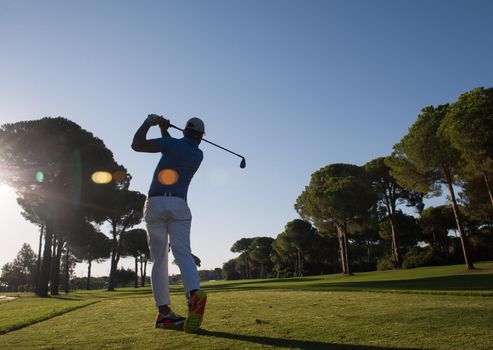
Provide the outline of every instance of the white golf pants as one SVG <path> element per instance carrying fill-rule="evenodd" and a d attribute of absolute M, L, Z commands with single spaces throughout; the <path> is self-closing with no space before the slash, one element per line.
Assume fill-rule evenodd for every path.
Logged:
<path fill-rule="evenodd" d="M 196 265 L 191 254 L 190 241 L 190 232 L 192 215 L 186 201 L 181 198 L 175 197 L 159 196 L 148 198 L 144 207 L 144 218 L 147 227 L 149 247 L 153 264 L 151 276 L 151 282 L 156 306 L 166 305 L 170 305 L 168 267 L 168 237 L 173 255 L 181 273 L 185 294 L 189 293 L 192 290 L 201 288 Z"/>

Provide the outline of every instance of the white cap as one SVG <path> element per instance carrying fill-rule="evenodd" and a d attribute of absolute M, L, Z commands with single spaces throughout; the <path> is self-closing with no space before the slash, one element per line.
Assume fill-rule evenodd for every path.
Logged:
<path fill-rule="evenodd" d="M 196 117 L 192 117 L 187 121 L 185 129 L 192 130 L 200 133 L 205 134 L 205 128 L 204 124 L 202 120 Z"/>

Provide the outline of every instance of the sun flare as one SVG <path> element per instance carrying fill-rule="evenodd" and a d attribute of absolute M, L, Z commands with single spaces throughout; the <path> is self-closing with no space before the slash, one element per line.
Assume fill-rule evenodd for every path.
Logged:
<path fill-rule="evenodd" d="M 10 203 L 11 198 L 16 198 L 15 190 L 12 188 L 4 184 L 0 184 L 0 207 L 9 205 Z"/>

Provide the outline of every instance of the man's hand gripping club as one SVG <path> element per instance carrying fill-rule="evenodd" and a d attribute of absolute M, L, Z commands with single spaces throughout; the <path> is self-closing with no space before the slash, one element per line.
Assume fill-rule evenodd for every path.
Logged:
<path fill-rule="evenodd" d="M 170 121 L 162 116 L 154 114 L 149 114 L 142 125 L 137 131 L 134 136 L 132 144 L 132 149 L 138 152 L 155 153 L 160 152 L 160 139 L 147 139 L 147 132 L 152 126 L 159 125 L 161 132 L 162 137 L 170 136 L 167 130 L 170 126 Z"/>

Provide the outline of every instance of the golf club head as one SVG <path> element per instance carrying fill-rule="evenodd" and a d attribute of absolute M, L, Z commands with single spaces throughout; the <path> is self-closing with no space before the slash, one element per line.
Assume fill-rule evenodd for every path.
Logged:
<path fill-rule="evenodd" d="M 243 156 L 240 164 L 240 168 L 245 168 L 246 166 L 246 161 L 244 157 Z"/>

